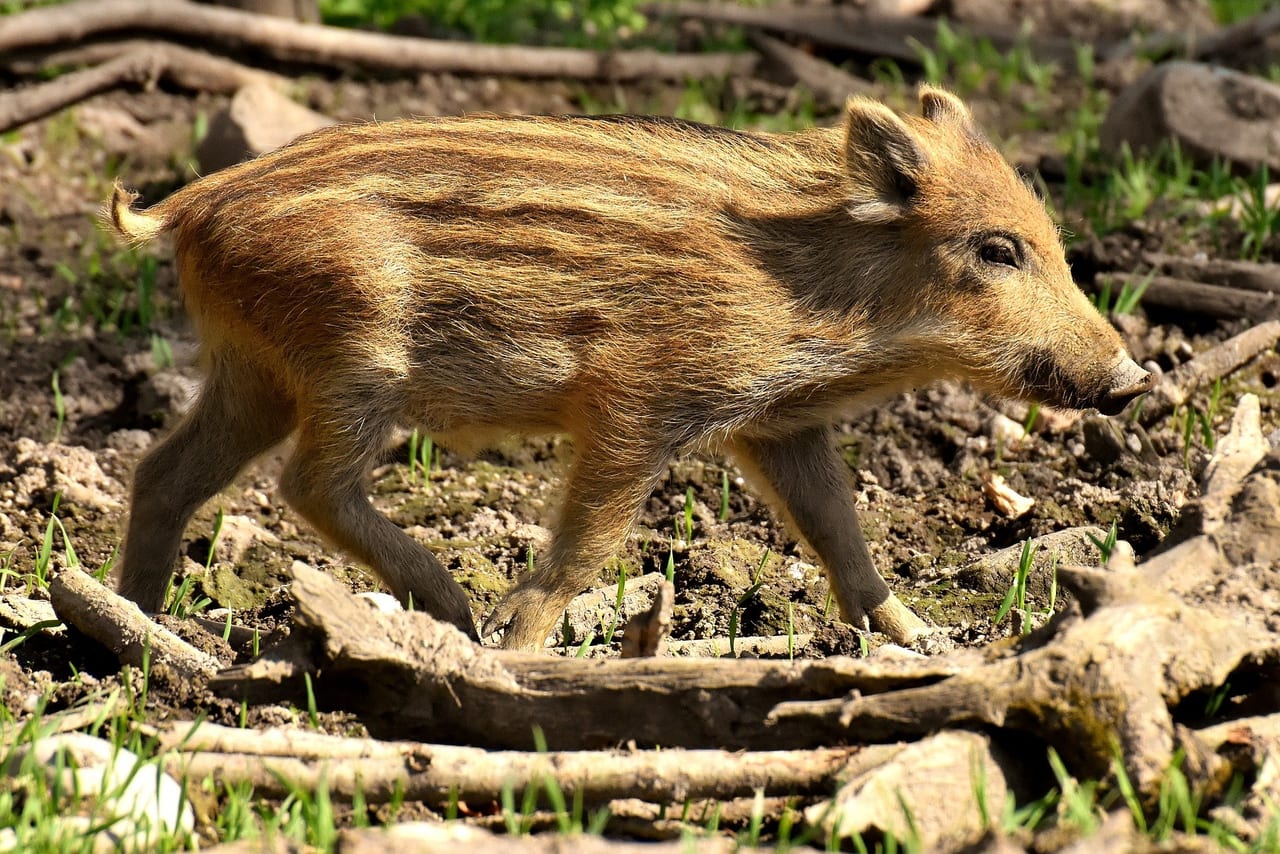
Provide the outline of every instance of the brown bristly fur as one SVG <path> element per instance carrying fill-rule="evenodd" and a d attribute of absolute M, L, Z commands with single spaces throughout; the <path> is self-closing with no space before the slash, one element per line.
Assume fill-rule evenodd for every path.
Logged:
<path fill-rule="evenodd" d="M 673 120 L 632 117 L 431 119 L 324 129 L 264 157 L 204 178 L 142 213 L 131 210 L 132 196 L 117 185 L 109 220 L 135 242 L 173 231 L 180 281 L 203 342 L 211 376 L 196 410 L 138 467 L 121 590 L 147 607 L 158 607 L 187 518 L 258 454 L 295 432 L 299 440 L 281 483 L 285 495 L 322 533 L 372 566 L 396 594 L 473 632 L 466 597 L 435 559 L 368 505 L 364 475 L 396 425 L 413 425 L 463 447 L 508 432 L 560 431 L 572 436 L 577 452 L 551 549 L 489 620 L 510 646 L 539 647 L 563 608 L 619 545 L 672 453 L 693 444 L 732 451 L 821 556 L 845 617 L 909 640 L 923 625 L 892 596 L 870 562 L 827 424 L 844 409 L 944 376 L 967 378 L 997 393 L 1032 395 L 1074 407 L 1125 397 L 1142 378 L 1115 335 L 1072 284 L 1055 231 L 1040 202 L 974 128 L 965 106 L 943 91 L 924 89 L 922 117 L 900 117 L 873 101 L 851 100 L 844 127 L 784 135 L 747 134 Z"/>

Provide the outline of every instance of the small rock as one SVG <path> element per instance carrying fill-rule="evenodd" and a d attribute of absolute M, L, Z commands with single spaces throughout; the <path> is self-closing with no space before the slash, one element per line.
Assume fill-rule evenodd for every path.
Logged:
<path fill-rule="evenodd" d="M 568 622 L 574 641 L 580 642 L 587 637 L 595 637 L 606 627 L 613 624 L 616 630 L 632 618 L 649 610 L 665 579 L 662 573 L 649 573 L 627 579 L 624 586 L 621 611 L 617 611 L 617 584 L 594 589 L 574 598 L 565 611 L 565 617 L 556 628 L 547 645 L 558 646 L 564 643 L 563 633 L 564 621 Z"/>
<path fill-rule="evenodd" d="M 876 831 L 893 835 L 900 839 L 918 838 L 922 850 L 954 850 L 983 836 L 982 815 L 999 816 L 1010 787 L 1005 769 L 1011 762 L 985 735 L 966 731 L 944 731 L 908 745 L 884 764 L 851 778 L 832 800 L 819 802 L 805 810 L 807 821 L 826 830 L 825 837 L 839 839 Z M 977 793 L 981 793 L 986 803 L 980 806 Z"/>
<path fill-rule="evenodd" d="M 551 532 L 547 527 L 529 523 L 524 523 L 511 528 L 508 532 L 509 541 L 515 545 L 526 544 L 536 551 L 549 547 L 551 540 Z"/>
<path fill-rule="evenodd" d="M 1028 435 L 1021 424 L 1002 413 L 996 412 L 987 422 L 987 431 L 992 440 L 1006 448 L 1013 448 L 1018 446 Z"/>
<path fill-rule="evenodd" d="M 1058 566 L 1073 564 L 1095 565 L 1101 557 L 1090 536 L 1101 542 L 1106 538 L 1107 532 L 1095 526 L 1082 526 L 1058 531 L 1032 539 L 1032 565 L 1027 587 L 1031 594 L 1042 599 L 1047 597 L 1051 581 L 1049 570 L 1056 556 Z M 1020 562 L 1023 545 L 1017 544 L 985 556 L 958 570 L 957 577 L 963 583 L 979 591 L 1004 593 L 1012 582 Z"/>
<path fill-rule="evenodd" d="M 1201 166 L 1209 166 L 1215 158 L 1252 170 L 1264 165 L 1280 171 L 1280 86 L 1257 77 L 1215 66 L 1186 62 L 1168 62 L 1157 66 L 1125 90 L 1114 101 L 1103 124 L 1100 138 L 1104 149 L 1117 154 L 1126 143 L 1133 151 L 1148 151 L 1172 140 L 1178 143 L 1182 152 Z"/>
<path fill-rule="evenodd" d="M 123 429 L 111 433 L 106 440 L 107 447 L 120 452 L 131 454 L 140 453 L 148 448 L 152 442 L 153 436 L 149 431 L 138 429 Z"/>
<path fill-rule="evenodd" d="M 188 371 L 180 369 L 165 369 L 151 376 L 141 384 L 138 395 L 137 410 L 139 416 L 145 419 L 157 418 L 163 421 L 173 415 L 185 415 L 193 405 L 199 393 L 200 381 L 195 375 Z"/>
<path fill-rule="evenodd" d="M 210 121 L 208 133 L 197 149 L 197 157 L 203 174 L 208 174 L 275 149 L 310 131 L 335 124 L 334 120 L 297 104 L 266 83 L 253 83 L 243 87 L 236 92 L 227 108 L 214 115 Z"/>
<path fill-rule="evenodd" d="M 224 514 L 214 548 L 216 561 L 237 564 L 253 545 L 260 542 L 276 546 L 281 542 L 276 535 L 259 524 L 252 517 L 236 514 Z"/>
<path fill-rule="evenodd" d="M 360 592 L 356 597 L 367 602 L 381 613 L 394 613 L 403 611 L 404 609 L 400 602 L 393 596 L 387 593 L 381 592 Z"/>
<path fill-rule="evenodd" d="M 16 452 L 13 462 L 15 474 L 11 477 L 20 506 L 30 506 L 30 501 L 45 501 L 55 493 L 60 493 L 64 504 L 104 513 L 118 511 L 122 505 L 120 498 L 126 492 L 120 483 L 103 472 L 94 453 L 85 447 L 63 445 L 56 443 L 45 444 L 23 437 L 13 445 Z"/>
<path fill-rule="evenodd" d="M 14 748 L 8 753 L 0 772 L 11 776 L 21 767 L 43 767 L 50 789 L 61 793 L 69 802 L 59 805 L 59 821 L 70 821 L 69 828 L 86 818 L 76 814 L 80 804 L 70 802 L 70 798 L 91 803 L 92 826 L 101 831 L 101 839 L 108 844 L 93 850 L 147 850 L 158 836 L 188 835 L 194 830 L 194 813 L 181 785 L 154 765 L 143 765 L 134 753 L 100 738 L 73 732 L 48 736 Z"/>
<path fill-rule="evenodd" d="M 1103 467 L 1112 465 L 1127 453 L 1125 440 L 1120 430 L 1111 419 L 1101 416 L 1093 416 L 1086 419 L 1083 425 L 1084 448 L 1088 456 Z"/>

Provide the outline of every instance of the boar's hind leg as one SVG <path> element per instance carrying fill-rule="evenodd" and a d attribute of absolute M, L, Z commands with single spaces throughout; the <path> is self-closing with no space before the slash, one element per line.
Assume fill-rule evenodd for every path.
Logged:
<path fill-rule="evenodd" d="M 926 629 L 926 625 L 894 596 L 874 566 L 861 531 L 844 461 L 836 448 L 829 428 L 811 428 L 787 437 L 766 439 L 737 438 L 734 449 L 741 463 L 772 495 L 776 507 L 784 512 L 794 528 L 817 553 L 823 563 L 835 597 L 847 622 L 864 628 L 868 620 L 872 629 L 885 633 L 896 643 L 907 643 Z"/>
<path fill-rule="evenodd" d="M 549 549 L 539 560 L 535 569 L 521 578 L 515 587 L 497 606 L 483 626 L 484 638 L 505 627 L 504 648 L 531 651 L 541 650 L 572 598 L 593 584 L 605 562 L 620 548 L 670 456 L 665 451 L 648 454 L 635 450 L 644 444 L 632 438 L 633 446 L 629 451 L 606 452 L 579 444 L 578 456 L 567 483 L 565 498 Z"/>
<path fill-rule="evenodd" d="M 284 439 L 293 428 L 293 405 L 274 383 L 249 361 L 228 349 L 211 352 L 209 375 L 197 403 L 176 430 L 146 454 L 137 467 L 134 478 L 119 588 L 121 594 L 149 612 L 163 608 L 163 598 L 177 558 L 182 534 L 193 513 L 204 503 L 228 485 L 246 464 Z"/>
<path fill-rule="evenodd" d="M 473 638 L 477 638 L 466 594 L 431 553 L 371 506 L 365 487 L 366 474 L 390 433 L 390 425 L 377 425 L 367 416 L 344 428 L 330 420 L 303 423 L 296 448 L 287 464 L 280 486 L 289 504 L 330 541 L 373 569 L 400 601 L 453 624 Z"/>

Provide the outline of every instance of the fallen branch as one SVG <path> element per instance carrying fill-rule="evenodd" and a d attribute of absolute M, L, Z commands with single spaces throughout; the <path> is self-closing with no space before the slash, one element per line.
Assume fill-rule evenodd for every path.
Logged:
<path fill-rule="evenodd" d="M 1118 293 L 1123 286 L 1136 287 L 1147 284 L 1141 300 L 1144 306 L 1156 306 L 1195 315 L 1229 319 L 1242 318 L 1263 319 L 1275 316 L 1280 309 L 1280 296 L 1269 292 L 1260 292 L 1163 276 L 1127 275 L 1099 275 L 1094 285 L 1095 292 L 1106 286 Z"/>
<path fill-rule="evenodd" d="M 84 57 L 113 56 L 100 65 L 60 76 L 50 81 L 0 93 L 0 132 L 31 122 L 106 91 L 129 85 L 136 85 L 150 88 L 163 78 L 189 90 L 228 93 L 249 82 L 265 81 L 276 86 L 280 78 L 247 68 L 231 61 L 174 45 L 134 43 L 132 47 L 112 46 L 114 50 L 84 50 Z"/>
<path fill-rule="evenodd" d="M 737 637 L 731 646 L 728 638 L 717 638 L 669 641 L 667 645 L 668 652 L 676 656 L 707 657 L 713 658 L 755 656 L 776 658 L 800 652 L 812 641 L 813 635 L 809 633 L 791 635 L 761 636 L 749 636 Z"/>
<path fill-rule="evenodd" d="M 850 95 L 868 92 L 871 87 L 867 82 L 848 73 L 828 62 L 775 38 L 753 31 L 748 34 L 751 44 L 767 58 L 787 71 L 789 75 L 819 98 L 831 104 L 842 105 Z"/>
<path fill-rule="evenodd" d="M 1141 570 L 1151 583 L 1161 585 L 1176 595 L 1186 594 L 1214 575 L 1229 570 L 1232 561 L 1226 552 L 1231 551 L 1237 560 L 1248 556 L 1248 549 L 1233 548 L 1231 540 L 1243 540 L 1268 549 L 1265 532 L 1255 532 L 1249 514 L 1243 513 L 1232 519 L 1233 506 L 1247 476 L 1271 449 L 1262 432 L 1260 404 L 1256 394 L 1243 394 L 1238 402 L 1228 431 L 1220 440 L 1205 470 L 1201 496 L 1185 508 L 1176 526 L 1142 565 Z"/>
<path fill-rule="evenodd" d="M 757 7 L 728 2 L 677 2 L 648 5 L 644 13 L 657 17 L 667 16 L 736 25 L 812 39 L 820 43 L 874 57 L 884 57 L 917 64 L 921 61 L 921 48 L 933 49 L 937 42 L 939 19 L 926 18 L 874 16 L 852 5 L 817 5 L 803 6 L 784 4 Z M 1011 28 L 969 26 L 964 29 L 976 37 L 988 40 L 1003 53 L 1024 42 L 1039 59 L 1074 63 L 1074 44 L 1066 39 L 1026 38 Z"/>
<path fill-rule="evenodd" d="M 1171 708 L 1188 694 L 1221 686 L 1243 661 L 1259 653 L 1276 653 L 1276 637 L 1247 630 L 1225 617 L 1207 614 L 1146 583 L 1141 574 L 1114 561 L 1106 570 L 1060 567 L 1060 579 L 1081 605 L 1085 617 L 1062 617 L 1028 638 L 1020 654 L 932 685 L 862 697 L 781 704 L 771 718 L 779 724 L 802 721 L 831 738 L 849 737 L 877 741 L 916 737 L 947 727 L 992 726 L 1021 730 L 1046 739 L 1082 776 L 1106 775 L 1118 746 L 1129 779 L 1146 798 L 1154 795 L 1177 750 Z M 1055 635 L 1046 643 L 1045 632 Z"/>
<path fill-rule="evenodd" d="M 1099 51 L 1099 59 L 1108 62 L 1139 57 L 1157 61 L 1177 54 L 1191 60 L 1207 60 L 1219 57 L 1229 57 L 1260 43 L 1280 28 L 1280 9 L 1258 14 L 1206 34 L 1159 32 L 1141 38 L 1124 40 L 1104 47 Z"/>
<path fill-rule="evenodd" d="M 646 50 L 616 52 L 452 42 L 306 24 L 284 19 L 177 0 L 81 0 L 0 18 L 0 54 L 24 48 L 79 41 L 92 36 L 125 32 L 147 32 L 254 49 L 276 60 L 401 73 L 439 72 L 610 80 L 704 78 L 751 74 L 759 58 L 751 54 L 667 54 Z"/>
<path fill-rule="evenodd" d="M 772 850 L 746 846 L 727 836 L 688 837 L 673 841 L 657 842 L 620 841 L 586 834 L 563 835 L 552 833 L 513 837 L 507 834 L 499 834 L 458 822 L 416 822 L 391 826 L 386 829 L 343 829 L 338 836 L 338 850 L 346 854 L 433 854 L 440 851 L 464 850 L 472 854 L 557 854 L 571 851 L 575 854 L 751 854 Z M 805 854 L 817 851 L 813 848 L 792 846 L 788 850 Z"/>
<path fill-rule="evenodd" d="M 73 569 L 64 569 L 53 578 L 49 586 L 51 601 L 60 619 L 101 643 L 118 656 L 122 664 L 141 667 L 148 658 L 151 674 L 159 674 L 167 671 L 178 680 L 204 680 L 216 673 L 222 665 L 217 659 L 197 649 L 150 619 L 132 602 L 111 591 L 86 573 Z"/>
<path fill-rule="evenodd" d="M 455 629 L 418 612 L 380 614 L 350 595 L 339 582 L 304 565 L 294 565 L 292 592 L 298 605 L 289 639 L 254 663 L 222 672 L 210 684 L 218 694 L 257 701 L 303 699 L 303 673 L 324 673 L 315 683 L 316 698 L 322 705 L 359 711 L 373 735 L 488 746 L 529 748 L 533 724 L 540 725 L 549 743 L 568 750 L 612 746 L 622 740 L 675 747 L 798 748 L 822 745 L 822 735 L 803 724 L 775 726 L 765 722 L 770 708 L 785 700 L 826 698 L 856 690 L 868 695 L 900 686 L 927 684 L 974 666 L 991 653 L 963 651 L 943 659 L 831 659 L 796 661 L 672 658 L 602 659 L 588 661 L 496 651 L 475 645 Z"/>
<path fill-rule="evenodd" d="M 316 789 L 323 780 L 332 796 L 348 800 L 359 792 L 369 803 L 383 803 L 398 797 L 440 805 L 450 799 L 489 800 L 509 784 L 517 791 L 554 782 L 567 797 L 580 795 L 590 803 L 630 797 L 662 804 L 702 798 L 724 799 L 753 795 L 756 791 L 779 795 L 829 792 L 835 787 L 837 774 L 862 773 L 888 760 L 901 749 L 897 746 L 735 753 L 712 750 L 533 752 L 492 752 L 481 749 L 342 737 L 280 729 L 256 731 L 202 724 L 179 724 L 160 734 L 160 744 L 169 751 L 163 763 L 170 774 L 198 781 L 208 778 L 224 784 L 250 784 L 259 795 L 284 798 L 290 791 Z"/>
<path fill-rule="evenodd" d="M 1263 293 L 1280 293 L 1280 264 L 1211 258 L 1196 259 L 1159 253 L 1143 253 L 1143 261 L 1161 272 L 1173 277 Z"/>
<path fill-rule="evenodd" d="M 246 85 L 264 83 L 282 89 L 291 84 L 288 79 L 278 74 L 246 66 L 226 58 L 168 42 L 139 39 L 105 41 L 34 55 L 19 56 L 7 61 L 6 66 L 15 73 L 26 75 L 48 74 L 61 69 L 100 65 L 123 56 L 147 56 L 171 83 L 194 91 L 233 92 Z"/>
<path fill-rule="evenodd" d="M 1176 407 L 1186 402 L 1196 390 L 1229 374 L 1245 363 L 1272 347 L 1280 340 L 1280 321 L 1271 320 L 1253 327 L 1227 340 L 1174 369 L 1160 378 L 1155 387 L 1143 400 L 1139 420 L 1144 426 L 1148 426 L 1168 414 Z"/>
<path fill-rule="evenodd" d="M 1231 25 L 1221 28 L 1214 32 L 1194 39 L 1189 54 L 1190 58 L 1203 59 L 1218 57 L 1228 57 L 1262 42 L 1272 34 L 1280 30 L 1280 10 L 1273 10 L 1250 17 Z"/>
<path fill-rule="evenodd" d="M 98 94 L 126 84 L 145 84 L 155 82 L 154 71 L 147 62 L 130 57 L 122 57 L 98 67 L 71 73 L 48 82 L 6 92 L 0 95 L 0 132 L 31 122 Z"/>

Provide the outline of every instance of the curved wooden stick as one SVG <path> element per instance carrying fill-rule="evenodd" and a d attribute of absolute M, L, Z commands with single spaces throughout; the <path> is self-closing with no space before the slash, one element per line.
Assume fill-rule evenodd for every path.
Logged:
<path fill-rule="evenodd" d="M 0 54 L 17 49 L 72 42 L 104 34 L 142 31 L 251 48 L 277 60 L 408 73 L 436 72 L 615 80 L 646 78 L 677 80 L 751 74 L 759 58 L 752 54 L 709 53 L 701 54 L 665 54 L 648 50 L 608 52 L 579 49 L 478 44 L 406 37 L 310 24 L 177 0 L 83 0 L 0 18 Z"/>

